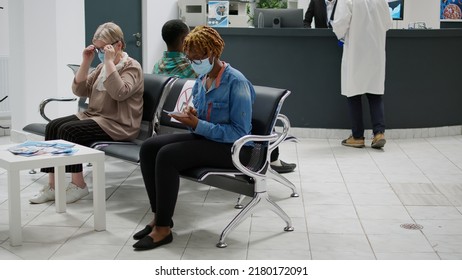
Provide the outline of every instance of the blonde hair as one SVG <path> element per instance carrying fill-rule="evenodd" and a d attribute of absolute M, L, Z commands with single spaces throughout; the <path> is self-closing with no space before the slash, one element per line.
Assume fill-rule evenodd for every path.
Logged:
<path fill-rule="evenodd" d="M 185 39 L 184 44 L 184 52 L 189 53 L 192 49 L 196 51 L 205 51 L 208 55 L 212 54 L 218 58 L 220 57 L 223 51 L 225 44 L 223 40 L 219 34 L 216 30 L 210 27 L 206 26 L 197 26 L 189 33 Z"/>
<path fill-rule="evenodd" d="M 124 51 L 126 44 L 125 46 L 124 36 L 122 31 L 120 27 L 116 24 L 112 22 L 106 22 L 108 23 L 101 24 L 97 29 L 93 37 L 92 41 L 95 42 L 95 40 L 100 40 L 106 43 L 106 44 L 110 44 L 118 41 L 122 42 L 122 48 Z"/>

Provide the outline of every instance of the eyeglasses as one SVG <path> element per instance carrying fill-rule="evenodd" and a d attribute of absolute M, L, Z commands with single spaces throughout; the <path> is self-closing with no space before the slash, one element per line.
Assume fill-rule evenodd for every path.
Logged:
<path fill-rule="evenodd" d="M 206 59 L 208 59 L 207 54 L 205 54 L 201 57 L 205 57 L 201 59 L 192 59 L 188 57 L 187 58 L 191 64 L 199 65 L 203 63 L 201 62 Z"/>
<path fill-rule="evenodd" d="M 104 47 L 106 46 L 106 45 L 101 48 L 96 48 L 95 46 L 95 52 L 98 53 L 104 53 Z M 115 42 L 110 44 L 111 45 L 113 45 L 119 42 L 119 40 Z"/>
<path fill-rule="evenodd" d="M 195 60 L 187 59 L 189 60 L 191 64 L 199 65 L 202 64 L 202 60 Z"/>

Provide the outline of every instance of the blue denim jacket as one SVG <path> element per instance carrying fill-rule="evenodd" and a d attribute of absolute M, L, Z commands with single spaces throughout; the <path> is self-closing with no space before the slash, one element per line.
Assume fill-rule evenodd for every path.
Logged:
<path fill-rule="evenodd" d="M 255 92 L 253 86 L 245 77 L 242 73 L 227 64 L 222 69 L 210 89 L 206 92 L 205 85 L 205 75 L 198 77 L 192 90 L 193 100 L 193 104 L 197 111 L 199 120 L 198 124 L 193 132 L 214 141 L 226 143 L 232 143 L 241 137 L 251 133 L 252 107 L 255 97 Z"/>

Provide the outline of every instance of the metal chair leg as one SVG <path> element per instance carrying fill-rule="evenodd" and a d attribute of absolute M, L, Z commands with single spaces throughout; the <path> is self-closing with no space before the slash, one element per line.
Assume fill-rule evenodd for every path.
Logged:
<path fill-rule="evenodd" d="M 286 178 L 272 169 L 270 168 L 268 168 L 268 172 L 269 171 L 267 174 L 269 178 L 273 179 L 278 182 L 287 187 L 291 189 L 292 191 L 291 197 L 299 197 L 299 194 L 297 193 L 295 185 Z"/>
<path fill-rule="evenodd" d="M 236 209 L 242 209 L 244 207 L 242 203 L 244 199 L 247 196 L 240 194 L 237 201 L 236 205 L 233 207 Z"/>
<path fill-rule="evenodd" d="M 222 248 L 228 247 L 225 241 L 227 235 L 246 219 L 250 215 L 260 208 L 264 208 L 272 210 L 274 212 L 286 222 L 286 226 L 283 231 L 293 231 L 294 229 L 290 218 L 277 204 L 270 199 L 267 192 L 255 193 L 253 198 L 233 219 L 226 227 L 221 234 L 219 241 L 216 245 L 217 247 Z"/>

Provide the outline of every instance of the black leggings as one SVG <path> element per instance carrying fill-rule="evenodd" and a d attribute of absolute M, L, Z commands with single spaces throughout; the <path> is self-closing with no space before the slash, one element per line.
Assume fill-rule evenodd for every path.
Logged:
<path fill-rule="evenodd" d="M 234 168 L 231 158 L 231 144 L 216 142 L 191 133 L 182 133 L 156 136 L 145 141 L 140 150 L 140 167 L 150 202 L 152 211 L 155 213 L 155 224 L 159 226 L 169 226 L 176 204 L 179 189 L 180 175 L 181 171 L 196 167 L 205 166 L 220 168 Z M 245 163 L 248 162 L 251 154 L 251 149 L 241 149 L 241 161 Z"/>
<path fill-rule="evenodd" d="M 64 117 L 58 118 L 51 121 L 47 124 L 45 134 L 45 140 L 54 140 L 61 139 L 81 145 L 87 146 L 96 141 L 113 141 L 111 137 L 105 132 L 101 128 L 94 120 L 90 119 L 81 120 L 75 115 L 71 115 Z M 78 173 L 83 171 L 82 164 L 72 165 L 66 166 L 66 172 L 71 173 Z M 54 168 L 50 167 L 46 168 L 42 168 L 41 171 L 47 173 L 54 173 Z"/>

